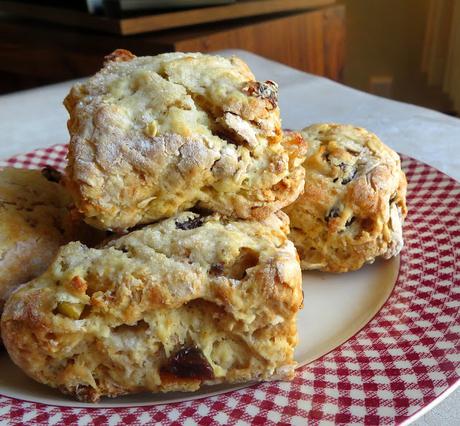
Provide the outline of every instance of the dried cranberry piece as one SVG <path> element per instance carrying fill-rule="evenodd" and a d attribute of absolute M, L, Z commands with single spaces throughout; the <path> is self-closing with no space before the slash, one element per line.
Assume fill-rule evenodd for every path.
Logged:
<path fill-rule="evenodd" d="M 197 228 L 203 225 L 204 221 L 204 218 L 203 218 L 199 216 L 191 218 L 190 218 L 184 222 L 175 221 L 176 228 L 183 230 L 189 230 Z"/>
<path fill-rule="evenodd" d="M 357 175 L 357 170 L 355 169 L 353 169 L 351 173 L 346 177 L 343 179 L 342 180 L 342 185 L 345 185 L 352 181 Z"/>
<path fill-rule="evenodd" d="M 346 227 L 350 226 L 355 222 L 356 218 L 353 216 L 347 220 L 345 224 Z"/>
<path fill-rule="evenodd" d="M 214 378 L 213 370 L 203 353 L 198 347 L 187 347 L 182 349 L 181 349 L 169 359 L 167 366 L 163 367 L 163 371 L 174 375 L 178 377 L 205 380 L 209 380 Z"/>
<path fill-rule="evenodd" d="M 335 218 L 340 216 L 340 209 L 337 207 L 333 207 L 328 213 L 325 218 L 325 219 L 327 223 L 330 219 Z"/>
<path fill-rule="evenodd" d="M 224 271 L 224 264 L 222 263 L 216 263 L 212 264 L 209 271 L 210 275 L 215 276 L 219 276 L 223 275 Z"/>
<path fill-rule="evenodd" d="M 62 175 L 58 170 L 50 166 L 45 166 L 41 171 L 42 176 L 44 176 L 48 181 L 58 183 L 61 181 Z"/>

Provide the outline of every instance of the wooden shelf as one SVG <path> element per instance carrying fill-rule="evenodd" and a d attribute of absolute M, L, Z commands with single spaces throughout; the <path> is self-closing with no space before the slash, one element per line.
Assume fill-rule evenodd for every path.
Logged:
<path fill-rule="evenodd" d="M 344 63 L 345 21 L 345 5 L 333 5 L 297 13 L 253 17 L 217 23 L 126 36 L 104 32 L 84 31 L 78 28 L 19 19 L 3 19 L 0 28 L 0 93 L 27 88 L 90 75 L 100 69 L 104 56 L 117 48 L 125 48 L 140 56 L 176 51 L 193 51 L 210 52 L 223 49 L 244 49 L 308 72 L 338 80 L 342 79 Z"/>
<path fill-rule="evenodd" d="M 179 11 L 169 12 L 143 16 L 119 19 L 96 16 L 80 11 L 0 0 L 0 11 L 18 16 L 70 26 L 81 27 L 94 30 L 123 35 L 131 35 L 201 24 L 205 23 L 226 21 L 235 19 L 312 9 L 333 4 L 336 0 L 249 0 L 226 5 Z"/>

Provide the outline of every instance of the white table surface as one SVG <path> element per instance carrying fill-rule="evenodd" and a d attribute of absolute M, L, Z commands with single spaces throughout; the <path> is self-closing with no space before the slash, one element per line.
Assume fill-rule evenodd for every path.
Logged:
<path fill-rule="evenodd" d="M 315 122 L 329 122 L 348 123 L 365 127 L 380 136 L 385 143 L 397 151 L 418 158 L 460 181 L 460 120 L 431 110 L 378 97 L 355 90 L 323 78 L 310 75 L 244 51 L 224 51 L 224 55 L 236 54 L 247 62 L 259 80 L 274 80 L 280 85 L 280 105 L 284 128 L 298 129 Z M 2 96 L 0 98 L 0 159 L 35 149 L 68 142 L 68 136 L 66 126 L 67 114 L 61 103 L 72 83 L 72 81 Z M 419 426 L 460 425 L 460 390 L 458 389 L 433 409 L 412 424 Z"/>

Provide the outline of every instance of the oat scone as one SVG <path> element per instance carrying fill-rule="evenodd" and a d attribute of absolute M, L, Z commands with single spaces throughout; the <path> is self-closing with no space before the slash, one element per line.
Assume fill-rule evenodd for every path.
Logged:
<path fill-rule="evenodd" d="M 90 249 L 79 243 L 71 243 L 62 248 L 53 264 L 43 275 L 18 289 L 7 302 L 1 324 L 5 344 L 13 361 L 35 380 L 57 388 L 83 401 L 95 401 L 104 396 L 112 397 L 138 392 L 195 391 L 203 384 L 228 383 L 259 380 L 292 379 L 296 365 L 292 357 L 297 343 L 296 317 L 302 303 L 301 274 L 295 247 L 287 238 L 287 216 L 280 212 L 267 218 L 262 222 L 236 221 L 222 218 L 216 214 L 206 217 L 190 212 L 183 212 L 176 216 L 133 232 L 110 242 L 104 248 Z"/>
<path fill-rule="evenodd" d="M 108 57 L 103 68 L 87 81 L 72 88 L 64 103 L 69 113 L 70 148 L 68 158 L 67 183 L 79 210 L 90 224 L 102 229 L 123 230 L 139 224 L 151 223 L 197 205 L 233 217 L 261 219 L 294 201 L 302 190 L 304 173 L 301 163 L 304 159 L 305 147 L 301 137 L 282 138 L 277 96 L 278 88 L 274 81 L 257 82 L 245 62 L 238 59 L 192 53 L 171 53 L 150 57 L 137 57 L 126 51 L 118 50 Z"/>
<path fill-rule="evenodd" d="M 69 210 L 71 199 L 65 189 L 56 183 L 45 178 L 40 171 L 11 168 L 6 168 L 0 171 L 0 315 L 4 303 L 10 292 L 19 285 L 36 277 L 46 270 L 60 247 L 71 240 L 73 228 Z"/>
<path fill-rule="evenodd" d="M 406 178 L 401 169 L 400 159 L 397 153 L 382 143 L 376 135 L 364 129 L 349 125 L 327 124 L 316 124 L 306 128 L 301 132 L 308 145 L 308 153 L 304 166 L 306 170 L 305 191 L 296 202 L 283 210 L 289 215 L 291 223 L 290 237 L 296 246 L 301 260 L 302 269 L 335 272 L 344 272 L 358 269 L 366 263 L 372 263 L 377 257 L 390 258 L 398 254 L 403 246 L 402 224 L 407 213 L 406 202 Z"/>

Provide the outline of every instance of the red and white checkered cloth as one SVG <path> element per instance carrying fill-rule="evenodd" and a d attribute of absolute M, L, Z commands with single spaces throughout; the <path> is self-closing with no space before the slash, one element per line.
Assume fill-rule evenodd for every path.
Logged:
<path fill-rule="evenodd" d="M 65 408 L 20 401 L 0 395 L 0 424 L 122 424 L 134 425 L 160 423 L 179 425 L 240 424 L 258 424 L 262 425 L 339 423 L 398 424 L 409 418 L 457 383 L 460 375 L 460 184 L 432 167 L 404 156 L 403 166 L 408 178 L 408 201 L 409 213 L 404 229 L 406 245 L 401 255 L 401 267 L 398 281 L 390 298 L 374 319 L 352 338 L 335 350 L 299 370 L 293 382 L 262 383 L 240 390 L 199 400 L 146 407 L 98 409 Z M 62 169 L 65 163 L 66 147 L 59 145 L 51 148 L 17 156 L 0 164 L 18 167 L 36 168 L 49 165 Z"/>

